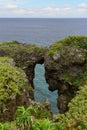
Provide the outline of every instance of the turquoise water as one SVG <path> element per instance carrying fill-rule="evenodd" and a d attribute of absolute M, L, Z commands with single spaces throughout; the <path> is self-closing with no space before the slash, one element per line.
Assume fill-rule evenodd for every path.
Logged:
<path fill-rule="evenodd" d="M 53 92 L 49 91 L 48 88 L 48 84 L 46 82 L 44 74 L 45 74 L 44 65 L 43 63 L 43 65 L 37 64 L 35 68 L 35 76 L 34 81 L 33 79 L 35 89 L 34 93 L 35 99 L 37 102 L 44 102 L 47 98 L 51 104 L 51 109 L 54 114 L 58 113 L 57 102 L 57 91 Z"/>

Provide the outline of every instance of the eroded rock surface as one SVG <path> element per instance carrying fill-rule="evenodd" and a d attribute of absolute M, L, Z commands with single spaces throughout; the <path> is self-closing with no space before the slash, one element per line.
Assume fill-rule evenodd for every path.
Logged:
<path fill-rule="evenodd" d="M 28 77 L 29 82 L 30 82 L 32 87 L 34 87 L 33 84 L 34 72 L 34 68 L 37 63 L 42 64 L 44 61 L 44 55 L 45 49 L 43 47 L 39 47 L 35 45 L 30 45 L 19 43 L 15 41 L 10 42 L 2 43 L 0 46 L 0 56 L 7 56 L 13 58 L 16 64 L 16 66 L 17 66 L 24 70 L 26 74 Z"/>
<path fill-rule="evenodd" d="M 87 80 L 87 37 L 81 36 L 69 36 L 63 40 L 59 41 L 51 45 L 48 51 L 47 50 L 46 48 L 35 46 L 37 45 L 32 45 L 22 44 L 15 41 L 6 43 L 0 44 L 0 56 L 7 56 L 13 59 L 14 59 L 15 63 L 16 66 L 19 67 L 24 70 L 28 78 L 29 83 L 31 84 L 32 88 L 34 88 L 33 84 L 34 74 L 34 70 L 35 66 L 38 62 L 40 64 L 44 63 L 45 65 L 45 74 L 46 80 L 49 85 L 49 90 L 53 91 L 58 90 L 58 99 L 57 103 L 61 113 L 63 113 L 68 110 L 68 107 L 67 106 L 70 101 L 76 94 L 76 93 L 80 86 L 84 84 L 85 80 Z M 31 99 L 34 99 L 34 96 L 32 91 L 29 91 L 31 96 Z M 12 60 L 9 64 L 13 64 Z"/>
<path fill-rule="evenodd" d="M 87 37 L 82 37 L 79 36 L 75 37 L 69 37 L 65 39 L 51 45 L 48 53 L 46 54 L 45 59 L 45 72 L 46 80 L 49 85 L 49 90 L 53 91 L 58 90 L 58 106 L 60 110 L 61 114 L 62 113 L 69 109 L 68 108 L 67 106 L 71 99 L 75 96 L 76 92 L 79 88 L 80 85 L 84 83 L 84 79 L 85 81 L 87 78 Z"/>
<path fill-rule="evenodd" d="M 13 42 L 8 42 L 0 44 L 0 67 L 6 67 L 6 69 L 2 68 L 3 72 L 6 70 L 8 72 L 7 75 L 7 79 L 4 79 L 4 82 L 7 83 L 6 90 L 3 91 L 7 91 L 7 86 L 9 86 L 8 83 L 12 81 L 10 80 L 14 81 L 12 85 L 10 86 L 13 88 L 20 83 L 21 85 L 21 81 L 17 79 L 15 79 L 15 77 L 14 73 L 18 72 L 19 73 L 20 73 L 19 69 L 20 70 L 22 71 L 20 75 L 20 78 L 24 81 L 23 90 L 21 93 L 22 94 L 16 93 L 14 96 L 14 93 L 11 97 L 7 92 L 8 98 L 6 99 L 5 106 L 4 108 L 2 104 L 0 104 L 1 108 L 0 109 L 0 121 L 6 122 L 4 121 L 9 121 L 13 120 L 14 116 L 14 114 L 18 106 L 23 106 L 27 107 L 32 104 L 35 103 L 34 100 L 34 90 L 33 92 L 34 85 L 33 87 L 34 70 L 35 66 L 37 63 L 42 64 L 44 61 L 44 53 L 45 49 L 41 47 L 37 47 L 36 45 L 32 45 L 22 44 L 15 41 L 11 41 Z M 13 73 L 12 78 L 11 80 L 9 77 L 9 70 L 12 74 Z M 12 66 L 14 71 L 12 72 Z M 8 78 L 9 82 L 6 82 Z M 0 83 L 2 84 L 2 80 Z M 3 95 L 1 92 L 0 94 Z M 24 80 L 23 78 L 25 76 Z M 11 89 L 10 87 L 9 91 Z M 9 93 L 12 94 L 12 93 L 13 92 Z M 1 69 L 0 71 L 1 73 Z M 23 71 L 24 69 L 24 73 Z M 15 86 L 14 84 L 15 82 Z M 2 87 L 4 87 L 3 85 Z M 3 104 L 3 101 L 2 102 Z"/>

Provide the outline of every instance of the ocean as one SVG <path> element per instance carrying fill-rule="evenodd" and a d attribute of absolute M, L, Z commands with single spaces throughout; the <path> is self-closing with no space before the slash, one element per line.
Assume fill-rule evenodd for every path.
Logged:
<path fill-rule="evenodd" d="M 42 46 L 48 46 L 55 41 L 58 40 L 62 39 L 70 35 L 82 35 L 86 36 L 87 34 L 87 19 L 82 19 L 80 18 L 76 19 L 63 18 L 59 19 L 55 18 L 0 18 L 0 42 L 10 41 L 15 40 L 23 43 L 30 44 L 36 44 Z M 35 68 L 35 77 L 33 83 L 34 81 L 35 91 L 35 100 L 39 102 L 43 102 L 47 99 L 51 102 L 52 112 L 54 113 L 58 113 L 57 105 L 57 91 L 53 92 L 50 92 L 48 89 L 48 85 L 46 82 L 44 75 L 45 74 L 44 65 L 39 65 L 38 63 Z"/>
<path fill-rule="evenodd" d="M 20 42 L 28 43 L 35 44 L 33 43 L 40 45 L 49 45 L 55 41 L 63 38 L 69 35 L 87 35 L 87 19 L 62 19 L 54 19 L 48 18 L 50 19 L 44 18 L 0 18 L 0 42 L 7 41 L 16 40 Z"/>

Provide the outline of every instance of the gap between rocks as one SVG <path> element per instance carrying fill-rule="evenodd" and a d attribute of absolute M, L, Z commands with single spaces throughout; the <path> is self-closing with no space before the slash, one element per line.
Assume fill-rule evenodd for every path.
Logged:
<path fill-rule="evenodd" d="M 45 75 L 45 71 L 44 64 L 40 65 L 42 64 L 36 64 L 34 70 L 34 77 L 33 81 L 34 89 L 34 95 L 35 101 L 40 102 L 45 102 L 47 99 L 49 101 L 51 105 L 51 109 L 54 114 L 58 113 L 59 111 L 57 107 L 57 98 L 58 96 L 57 91 L 51 92 L 50 90 L 49 92 L 47 81 L 46 83 Z"/>

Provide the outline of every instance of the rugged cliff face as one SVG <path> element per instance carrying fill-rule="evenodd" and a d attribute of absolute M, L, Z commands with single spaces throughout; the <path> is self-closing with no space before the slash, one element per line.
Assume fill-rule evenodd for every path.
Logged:
<path fill-rule="evenodd" d="M 32 45 L 22 44 L 15 41 L 11 41 L 13 42 L 8 42 L 0 44 L 0 56 L 7 56 L 13 58 L 16 64 L 16 66 L 17 66 L 24 70 L 26 74 L 28 77 L 29 82 L 30 82 L 32 87 L 34 87 L 33 84 L 34 72 L 34 68 L 37 63 L 42 64 L 44 61 L 44 56 L 45 48 L 39 47 L 35 45 Z"/>
<path fill-rule="evenodd" d="M 11 121 L 12 120 L 14 116 L 13 116 L 18 106 L 22 105 L 26 107 L 30 105 L 28 104 L 31 104 L 30 100 L 32 96 L 31 97 L 31 92 L 29 90 L 33 91 L 32 90 L 32 87 L 30 85 L 26 76 L 26 75 L 23 70 L 15 66 L 15 64 L 13 60 L 13 59 L 6 57 L 0 57 L 0 121 L 9 121 L 7 120 Z"/>
<path fill-rule="evenodd" d="M 49 90 L 54 91 L 54 90 L 58 90 L 58 108 L 59 108 L 61 113 L 65 113 L 64 112 L 69 109 L 68 108 L 67 106 L 71 99 L 75 96 L 76 92 L 79 88 L 79 86 L 84 84 L 87 79 L 87 37 L 73 36 L 72 37 L 68 37 L 63 40 L 57 42 L 51 45 L 48 52 L 47 53 L 45 57 L 45 74 L 47 82 L 49 85 Z"/>
<path fill-rule="evenodd" d="M 87 79 L 87 37 L 79 36 L 71 36 L 73 37 L 68 37 L 63 40 L 59 41 L 55 42 L 57 43 L 52 44 L 48 50 L 46 48 L 35 46 L 37 45 L 32 45 L 22 44 L 15 41 L 11 42 L 8 42 L 0 44 L 0 56 L 6 56 L 11 58 L 14 59 L 15 63 L 16 66 L 22 68 L 20 69 L 24 70 L 27 76 L 29 84 L 34 88 L 33 84 L 34 72 L 35 65 L 38 63 L 40 64 L 44 63 L 45 65 L 45 74 L 46 80 L 49 85 L 49 90 L 53 91 L 58 90 L 58 99 L 57 103 L 61 113 L 63 113 L 68 110 L 68 106 L 67 106 L 70 101 L 76 94 L 77 90 L 79 90 L 79 86 L 83 85 Z M 29 90 L 27 91 L 29 94 L 31 99 L 34 99 L 34 95 L 33 91 Z"/>
<path fill-rule="evenodd" d="M 1 43 L 0 46 L 0 70 L 1 74 L 3 71 L 3 75 L 1 75 L 0 80 L 0 85 L 1 85 L 2 85 L 2 81 L 3 82 L 3 86 L 2 86 L 0 86 L 0 95 L 1 95 L 0 106 L 1 106 L 0 111 L 0 121 L 10 121 L 13 119 L 14 115 L 15 112 L 18 106 L 23 106 L 27 107 L 32 104 L 36 104 L 34 101 L 34 93 L 33 88 L 34 88 L 33 84 L 34 72 L 34 68 L 37 63 L 38 63 L 42 64 L 44 61 L 44 53 L 45 49 L 41 47 L 37 47 L 36 45 L 32 45 L 22 44 L 15 41 L 13 41 L 11 42 Z M 22 86 L 21 85 L 23 86 L 23 90 L 22 90 L 21 94 L 19 94 L 20 92 L 18 87 Z M 5 101 L 2 100 L 2 96 L 4 100 L 4 98 L 7 96 L 8 96 L 6 99 L 4 105 L 1 104 L 2 103 Z M 9 86 L 9 82 L 11 82 L 11 84 L 9 90 L 10 92 L 7 92 L 7 86 L 8 88 Z M 3 95 L 3 92 L 6 91 L 6 95 Z M 10 89 L 12 88 L 16 89 L 11 91 L 10 90 Z M 11 73 L 11 78 L 9 77 L 9 73 Z M 12 94 L 12 92 L 15 92 L 15 94 Z M 17 71 L 19 75 L 16 74 Z M 23 81 L 25 83 L 22 85 Z M 5 87 L 4 85 L 5 83 L 6 85 Z M 15 88 L 16 86 L 18 89 Z M 6 77 L 5 74 L 5 72 L 6 73 Z M 20 86 L 17 85 L 21 84 L 20 85 Z M 1 88 L 1 87 L 2 87 L 2 91 Z M 24 73 L 23 71 L 24 69 Z M 6 72 L 5 71 L 6 69 Z M 19 93 L 16 93 L 17 92 Z"/>
<path fill-rule="evenodd" d="M 39 128 L 46 129 L 48 128 L 54 130 L 58 129 L 63 130 L 72 130 L 70 129 L 76 130 L 80 130 L 87 129 L 87 37 L 79 36 L 70 36 L 62 40 L 57 42 L 51 45 L 48 52 L 46 48 L 43 48 L 32 45 L 21 44 L 15 41 L 13 42 L 6 43 L 0 44 L 0 129 L 14 130 L 23 129 L 35 129 L 35 130 Z M 53 91 L 58 90 L 58 106 L 62 114 L 54 115 L 54 117 L 50 111 L 49 112 L 50 106 L 50 104 L 47 99 L 46 103 L 41 104 L 34 101 L 33 88 L 34 68 L 37 63 L 38 63 L 42 64 L 44 61 L 45 67 L 45 76 L 47 81 L 49 85 L 49 90 Z M 7 123 L 7 121 L 12 121 L 10 122 Z M 14 119 L 14 115 L 15 113 L 15 118 Z M 18 109 L 16 108 L 20 106 Z M 1 122 L 5 122 L 5 123 L 1 123 Z"/>

